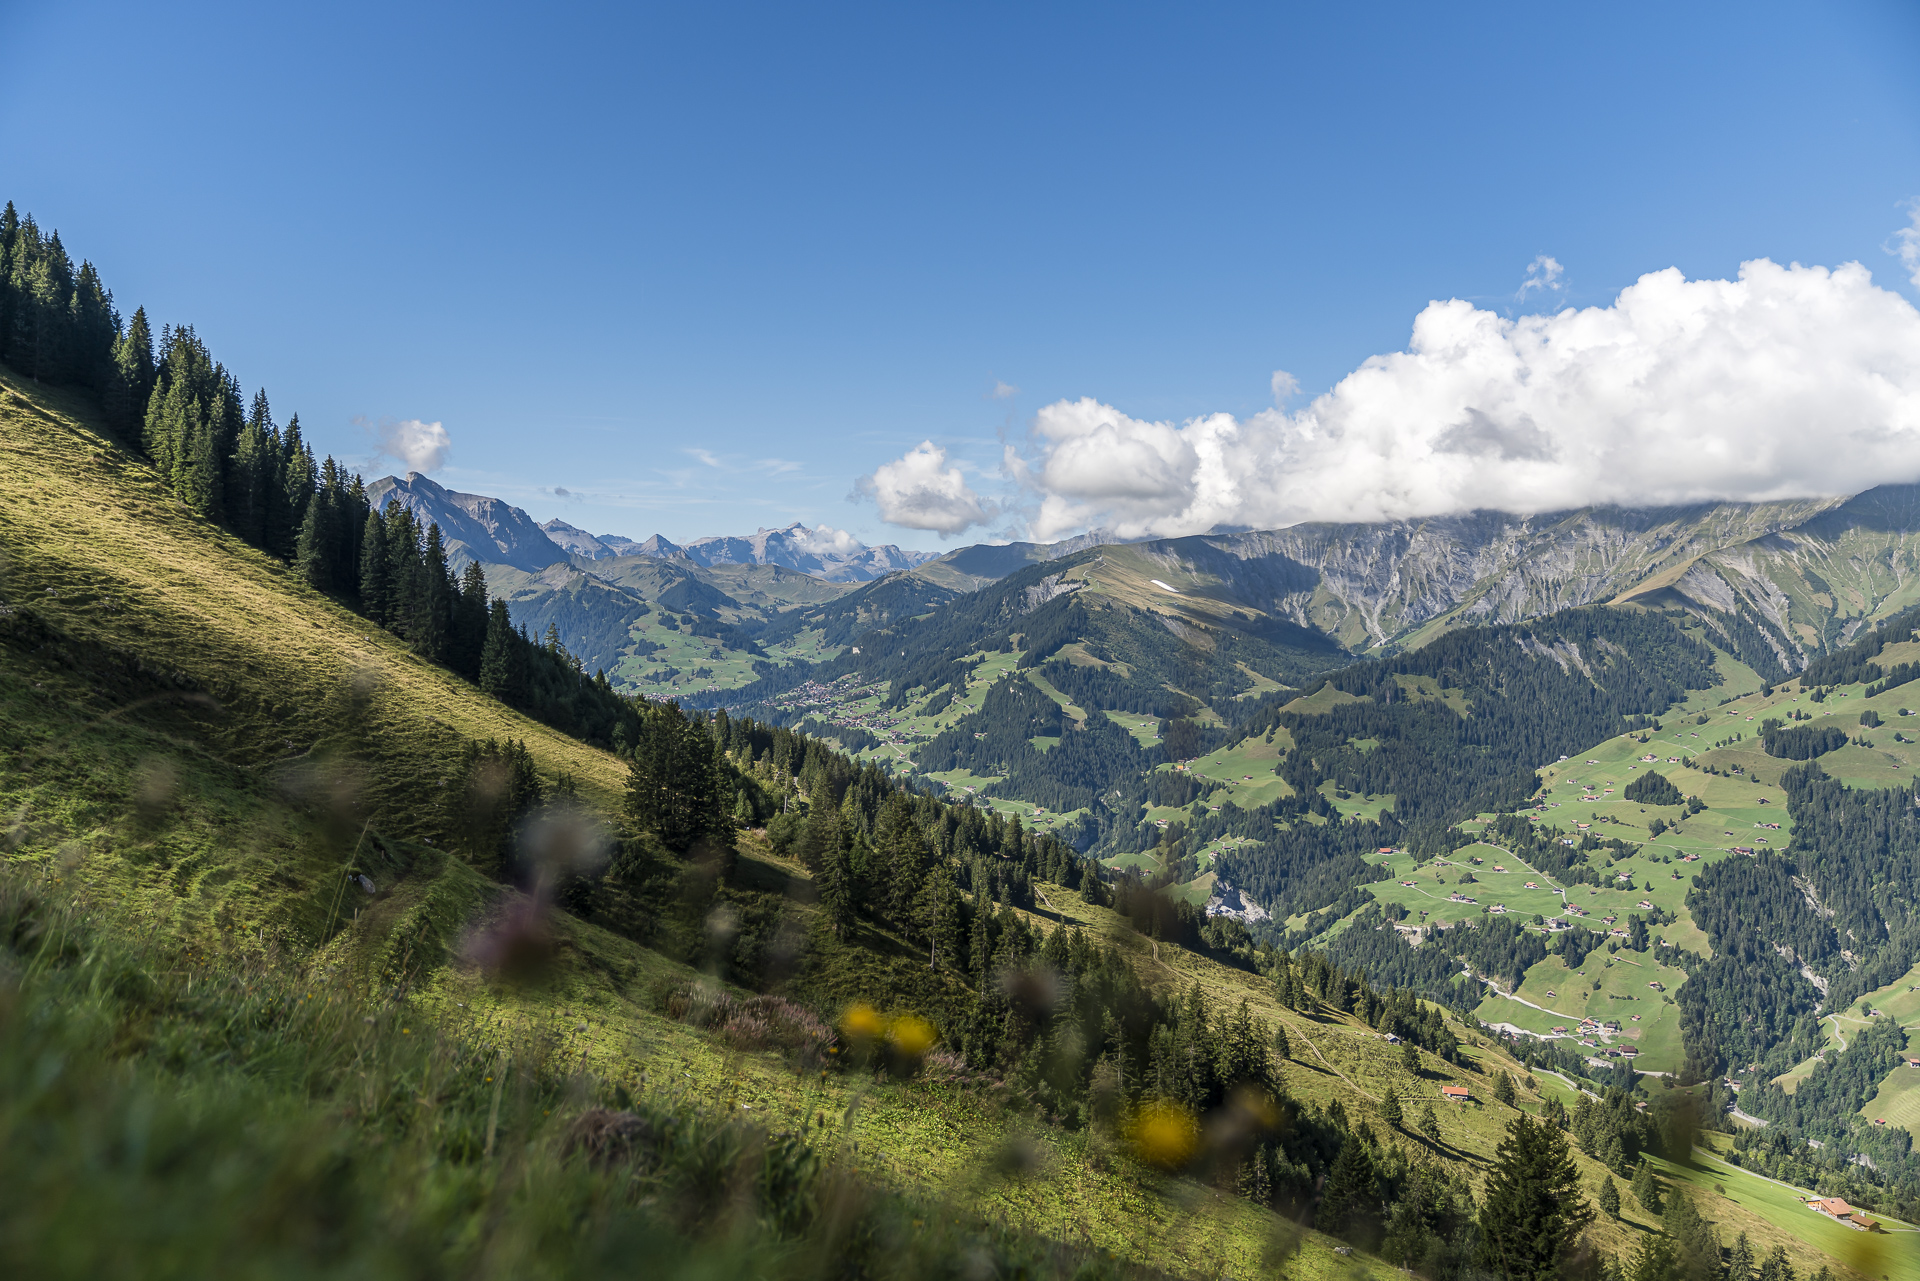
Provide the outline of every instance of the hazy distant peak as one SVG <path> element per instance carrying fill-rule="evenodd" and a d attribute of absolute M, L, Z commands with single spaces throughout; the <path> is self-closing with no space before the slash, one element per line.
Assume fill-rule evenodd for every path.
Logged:
<path fill-rule="evenodd" d="M 556 518 L 540 524 L 540 528 L 558 545 L 573 555 L 593 559 L 636 554 L 657 554 L 646 552 L 646 546 L 624 536 L 607 534 L 595 535 Z"/>
<path fill-rule="evenodd" d="M 796 522 L 780 529 L 761 528 L 746 536 L 717 535 L 698 538 L 681 547 L 657 535 L 639 544 L 632 544 L 630 552 L 659 557 L 683 556 L 701 566 L 732 565 L 775 565 L 835 582 L 864 582 L 932 560 L 935 554 L 901 549 L 894 545 L 869 546 L 845 531 L 826 526 L 812 527 Z M 604 534 L 598 541 L 611 542 Z"/>

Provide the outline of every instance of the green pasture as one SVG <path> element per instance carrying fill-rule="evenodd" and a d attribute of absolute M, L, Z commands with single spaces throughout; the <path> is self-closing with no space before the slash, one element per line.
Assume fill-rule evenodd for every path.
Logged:
<path fill-rule="evenodd" d="M 758 679 L 753 669 L 755 656 L 679 629 L 670 629 L 662 624 L 661 612 L 655 608 L 630 635 L 663 647 L 645 656 L 630 652 L 624 653 L 608 673 L 609 679 L 624 687 L 657 698 L 712 689 L 734 689 Z M 679 675 L 669 680 L 658 679 L 669 668 L 678 669 Z"/>
<path fill-rule="evenodd" d="M 1903 1232 L 1865 1234 L 1826 1218 L 1804 1203 L 1816 1192 L 1791 1188 L 1698 1151 L 1689 1166 L 1651 1157 L 1662 1180 L 1688 1189 L 1704 1200 L 1701 1209 L 1718 1219 L 1723 1240 L 1735 1230 L 1746 1231 L 1758 1258 L 1777 1245 L 1785 1248 L 1799 1275 L 1807 1275 L 1826 1265 L 1835 1265 L 1859 1277 L 1900 1281 L 1920 1281 L 1920 1250 L 1913 1235 Z M 1649 1218 L 1625 1195 L 1622 1208 L 1642 1219 Z"/>
<path fill-rule="evenodd" d="M 1475 1014 L 1489 1023 L 1506 1023 L 1541 1036 L 1551 1036 L 1554 1026 L 1566 1027 L 1565 1036 L 1576 1039 L 1581 1018 L 1619 1022 L 1622 1030 L 1608 1038 L 1592 1037 L 1600 1046 L 1632 1044 L 1641 1051 L 1633 1066 L 1642 1071 L 1678 1072 L 1683 1059 L 1677 1006 L 1667 999 L 1686 978 L 1684 971 L 1659 964 L 1652 955 L 1621 949 L 1611 954 L 1604 946 L 1589 955 L 1579 971 L 1569 971 L 1557 953 L 1530 968 L 1521 986 L 1508 997 L 1489 990 Z M 1663 993 L 1647 987 L 1649 981 L 1661 982 Z"/>

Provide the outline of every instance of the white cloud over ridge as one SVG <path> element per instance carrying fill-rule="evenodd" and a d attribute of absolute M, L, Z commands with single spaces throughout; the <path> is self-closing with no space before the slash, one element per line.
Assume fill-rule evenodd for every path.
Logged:
<path fill-rule="evenodd" d="M 998 508 L 984 501 L 968 484 L 959 467 L 948 465 L 946 452 L 929 440 L 856 482 L 856 492 L 874 501 L 883 520 L 908 528 L 931 531 L 949 537 L 993 518 Z"/>
<path fill-rule="evenodd" d="M 417 420 L 383 421 L 377 430 L 378 442 L 376 458 L 384 456 L 397 462 L 410 472 L 432 473 L 444 466 L 450 454 L 451 446 L 450 436 L 441 422 L 425 422 Z"/>
<path fill-rule="evenodd" d="M 1459 300 L 1430 303 L 1416 318 L 1407 350 L 1376 356 L 1299 411 L 1270 410 L 1242 419 L 1221 412 L 1176 423 L 1141 420 L 1092 398 L 1058 401 L 1039 410 L 1025 451 L 1007 450 L 1006 477 L 1022 489 L 1030 536 L 1044 540 L 1096 525 L 1126 536 L 1176 536 L 1223 526 L 1277 528 L 1305 521 L 1370 521 L 1492 509 L 1536 513 L 1598 504 L 1645 505 L 1849 494 L 1880 484 L 1920 480 L 1920 312 L 1901 295 L 1877 286 L 1858 263 L 1831 270 L 1757 260 L 1743 264 L 1737 280 L 1687 280 L 1675 268 L 1643 276 L 1609 305 L 1510 319 Z M 967 507 L 959 502 L 926 528 L 958 533 Z M 909 467 L 931 445 L 888 467 Z"/>
<path fill-rule="evenodd" d="M 834 528 L 823 524 L 812 528 L 801 527 L 794 530 L 792 540 L 797 549 L 810 554 L 825 556 L 851 556 L 864 549 L 865 545 L 848 531 Z"/>

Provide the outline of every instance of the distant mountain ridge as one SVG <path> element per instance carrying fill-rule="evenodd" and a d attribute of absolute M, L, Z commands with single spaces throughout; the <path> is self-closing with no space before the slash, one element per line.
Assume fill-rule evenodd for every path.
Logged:
<path fill-rule="evenodd" d="M 780 529 L 761 529 L 748 536 L 708 536 L 680 545 L 657 534 L 641 542 L 614 534 L 593 534 L 557 518 L 537 524 L 527 512 L 501 499 L 451 490 L 420 473 L 411 471 L 404 480 L 389 475 L 367 485 L 367 495 L 377 510 L 395 501 L 409 508 L 423 524 L 439 524 L 450 560 L 459 566 L 470 560 L 531 571 L 574 557 L 596 560 L 638 555 L 664 559 L 683 558 L 702 567 L 730 565 L 774 565 L 837 583 L 864 583 L 932 561 L 938 554 L 904 549 L 892 544 L 871 546 L 842 531 L 808 527 L 798 522 Z"/>
<path fill-rule="evenodd" d="M 420 473 L 411 471 L 404 481 L 388 475 L 367 485 L 367 497 L 377 512 L 395 501 L 408 508 L 422 524 L 439 524 L 449 561 L 457 567 L 471 560 L 532 571 L 568 558 L 568 552 L 551 538 L 526 512 L 500 499 L 450 490 Z"/>
<path fill-rule="evenodd" d="M 1319 633 L 1354 654 L 1418 644 L 1445 627 L 1526 620 L 1569 607 L 1612 601 L 1682 607 L 1707 619 L 1745 663 L 1782 676 L 1850 638 L 1863 622 L 1920 598 L 1920 485 L 1889 485 L 1849 497 L 1699 504 L 1664 508 L 1601 507 L 1528 515 L 1495 511 L 1363 524 L 1310 523 L 1271 531 L 1220 532 L 1177 538 L 1126 542 L 1100 530 L 1056 543 L 979 544 L 938 555 L 864 543 L 841 531 L 794 525 L 744 536 L 711 536 L 680 545 L 657 535 L 644 541 L 587 532 L 558 519 L 541 524 L 504 500 L 452 491 L 416 472 L 403 481 L 388 476 L 367 487 L 375 506 L 398 500 L 441 527 L 450 557 L 535 572 L 568 559 L 583 567 L 637 556 L 695 567 L 773 567 L 861 589 L 891 574 L 909 570 L 950 591 L 971 592 L 1034 564 L 1091 551 L 1139 568 L 1141 578 Z M 1163 613 L 1174 606 L 1170 596 L 1148 606 Z"/>
<path fill-rule="evenodd" d="M 834 582 L 865 582 L 936 559 L 936 553 L 905 550 L 893 545 L 870 546 L 841 531 L 810 528 L 798 522 L 780 529 L 761 529 L 749 536 L 707 536 L 680 546 L 657 534 L 642 542 L 615 535 L 593 535 L 555 518 L 539 526 L 551 539 L 575 555 L 596 559 L 628 555 L 644 555 L 659 558 L 682 557 L 703 568 L 725 565 L 775 565 Z"/>

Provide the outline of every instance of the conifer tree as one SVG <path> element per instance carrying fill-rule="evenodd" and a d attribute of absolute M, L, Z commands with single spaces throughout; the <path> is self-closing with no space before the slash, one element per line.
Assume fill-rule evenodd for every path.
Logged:
<path fill-rule="evenodd" d="M 929 948 L 929 965 L 935 968 L 943 962 L 952 966 L 959 958 L 959 944 L 961 929 L 961 908 L 959 896 L 951 871 L 945 864 L 935 866 L 928 871 L 916 903 L 916 927 Z"/>
<path fill-rule="evenodd" d="M 1283 1024 L 1275 1024 L 1273 1039 L 1274 1052 L 1282 1060 L 1288 1060 L 1292 1058 L 1291 1049 L 1287 1032 Z"/>
<path fill-rule="evenodd" d="M 1515 1104 L 1516 1093 L 1512 1078 L 1506 1071 L 1496 1073 L 1493 1090 L 1494 1097 L 1498 1102 L 1510 1106 Z"/>
<path fill-rule="evenodd" d="M 209 520 L 218 520 L 224 513 L 224 470 L 218 430 L 207 409 L 199 400 L 190 403 L 184 438 L 175 461 L 173 481 L 175 491 L 190 509 Z"/>
<path fill-rule="evenodd" d="M 1630 1188 L 1636 1200 L 1650 1214 L 1661 1214 L 1665 1208 L 1659 1185 L 1649 1162 L 1642 1161 L 1632 1177 Z"/>
<path fill-rule="evenodd" d="M 1402 1126 L 1404 1118 L 1403 1111 L 1396 1093 L 1389 1087 L 1383 1099 L 1382 1114 L 1383 1121 L 1390 1127 L 1397 1129 Z"/>
<path fill-rule="evenodd" d="M 1720 1281 L 1722 1249 L 1718 1236 L 1711 1224 L 1700 1215 L 1689 1196 L 1677 1191 L 1668 1201 L 1662 1220 L 1662 1232 L 1674 1242 L 1680 1275 L 1688 1281 Z"/>
<path fill-rule="evenodd" d="M 976 890 L 969 944 L 968 965 L 977 987 L 985 984 L 991 966 L 991 936 L 989 924 L 989 913 L 983 908 L 983 901 Z"/>
<path fill-rule="evenodd" d="M 155 377 L 153 338 L 144 308 L 135 311 L 122 335 L 115 340 L 110 357 L 110 372 L 102 394 L 104 407 L 109 424 L 124 440 L 136 441 L 153 388 Z"/>
<path fill-rule="evenodd" d="M 10 200 L 0 214 L 0 359 L 8 356 L 8 339 L 12 331 L 14 303 L 10 284 L 14 251 L 21 229 L 21 220 L 13 204 Z"/>
<path fill-rule="evenodd" d="M 1611 1176 L 1604 1178 L 1597 1197 L 1599 1209 L 1611 1218 L 1617 1219 L 1620 1215 L 1621 1200 L 1618 1188 Z M 1744 1277 L 1740 1281 L 1747 1281 Z"/>
<path fill-rule="evenodd" d="M 436 522 L 428 528 L 422 571 L 424 592 L 418 633 L 414 639 L 414 650 L 429 661 L 438 663 L 446 661 L 450 646 L 455 588 L 447 567 L 441 533 Z"/>
<path fill-rule="evenodd" d="M 1430 1100 L 1424 1105 L 1419 1122 L 1419 1127 L 1421 1134 L 1434 1143 L 1439 1143 L 1441 1136 L 1440 1126 L 1437 1115 Z"/>
<path fill-rule="evenodd" d="M 481 689 L 511 706 L 517 706 L 525 698 L 525 672 L 524 657 L 519 647 L 519 638 L 512 627 L 506 602 L 496 599 L 489 606 L 487 629 L 480 662 L 479 684 Z M 636 758 L 642 754 L 643 748 L 635 748 Z"/>
<path fill-rule="evenodd" d="M 477 681 L 488 627 L 488 589 L 484 572 L 478 561 L 470 560 L 463 573 L 458 595 L 454 603 L 453 644 L 450 665 L 468 679 Z"/>
<path fill-rule="evenodd" d="M 272 550 L 290 561 L 297 560 L 297 542 L 306 524 L 309 508 L 315 495 L 318 471 L 313 454 L 302 439 L 298 417 L 296 413 L 290 419 L 281 441 L 281 462 L 279 470 L 285 504 L 276 511 L 279 534 L 284 541 Z"/>
<path fill-rule="evenodd" d="M 1759 1268 L 1757 1281 L 1795 1281 L 1795 1271 L 1783 1246 L 1775 1244 Z"/>
<path fill-rule="evenodd" d="M 1380 1195 L 1377 1171 L 1368 1147 L 1357 1134 L 1349 1132 L 1328 1174 L 1315 1224 L 1318 1229 L 1362 1245 L 1369 1245 L 1379 1223 Z"/>
<path fill-rule="evenodd" d="M 227 493 L 227 523 L 236 534 L 253 546 L 266 546 L 267 496 L 276 479 L 277 443 L 272 437 L 272 425 L 263 390 L 255 398 L 253 412 L 239 433 L 229 471 Z"/>
<path fill-rule="evenodd" d="M 360 543 L 359 592 L 362 611 L 375 622 L 384 625 L 389 617 L 389 584 L 391 569 L 386 537 L 386 523 L 378 513 L 368 513 L 362 532 Z"/>
<path fill-rule="evenodd" d="M 1593 1218 L 1593 1211 L 1581 1193 L 1577 1169 L 1562 1134 L 1522 1113 L 1516 1117 L 1496 1152 L 1494 1169 L 1488 1178 L 1482 1200 L 1480 1262 L 1506 1281 L 1552 1281 L 1572 1257 L 1577 1239 Z"/>
<path fill-rule="evenodd" d="M 1417 1077 L 1421 1076 L 1421 1061 L 1418 1047 L 1410 1039 L 1402 1042 L 1402 1064 L 1405 1069 Z"/>
<path fill-rule="evenodd" d="M 294 565 L 304 580 L 317 591 L 328 592 L 332 590 L 330 546 L 332 541 L 326 518 L 326 504 L 316 499 L 307 504 L 305 517 L 297 541 Z"/>
<path fill-rule="evenodd" d="M 1752 1246 L 1746 1233 L 1741 1231 L 1730 1251 L 1726 1271 L 1726 1281 L 1754 1281 L 1754 1256 Z"/>

